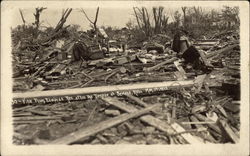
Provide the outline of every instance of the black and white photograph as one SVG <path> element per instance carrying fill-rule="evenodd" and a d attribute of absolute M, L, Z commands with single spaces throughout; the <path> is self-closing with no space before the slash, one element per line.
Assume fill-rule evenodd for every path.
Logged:
<path fill-rule="evenodd" d="M 1 58 L 2 96 L 8 103 L 1 101 L 2 133 L 8 129 L 8 135 L 2 134 L 1 145 L 5 152 L 9 152 L 5 147 L 3 140 L 7 140 L 13 147 L 37 147 L 63 145 L 67 148 L 85 146 L 98 147 L 104 145 L 111 145 L 115 149 L 126 145 L 135 146 L 133 153 L 138 145 L 147 145 L 142 148 L 158 145 L 164 148 L 175 147 L 181 148 L 185 145 L 196 145 L 195 148 L 212 146 L 222 154 L 227 155 L 231 151 L 224 151 L 222 146 L 235 146 L 240 155 L 249 153 L 249 114 L 249 35 L 249 29 L 249 12 L 243 17 L 244 10 L 248 10 L 248 3 L 209 1 L 202 2 L 160 1 L 106 1 L 82 2 L 78 1 L 50 2 L 37 3 L 28 1 L 25 5 L 21 3 L 7 3 L 2 11 L 7 16 L 1 20 L 6 22 L 1 31 L 7 30 L 1 37 L 1 44 L 9 45 L 8 50 L 4 49 Z M 4 34 L 10 37 L 4 41 Z M 239 150 L 242 143 L 246 146 Z M 201 155 L 210 153 L 196 153 Z M 27 155 L 33 154 L 26 151 Z M 212 153 L 217 153 L 210 149 Z"/>

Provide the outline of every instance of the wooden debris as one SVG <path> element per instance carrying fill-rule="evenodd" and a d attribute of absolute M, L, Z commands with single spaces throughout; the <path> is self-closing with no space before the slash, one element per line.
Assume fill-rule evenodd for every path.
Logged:
<path fill-rule="evenodd" d="M 176 60 L 178 59 L 175 57 L 174 57 L 170 59 L 162 62 L 152 67 L 146 68 L 144 68 L 144 71 L 148 72 L 159 69 L 161 67 L 165 65 L 165 64 L 172 63 Z"/>
<path fill-rule="evenodd" d="M 13 90 L 14 94 L 12 103 L 14 131 L 20 133 L 20 136 L 14 134 L 13 144 L 48 144 L 48 139 L 57 138 L 50 144 L 72 144 L 76 143 L 105 144 L 183 144 L 222 143 L 238 143 L 240 139 L 240 103 L 231 100 L 240 100 L 240 56 L 239 31 L 233 32 L 220 33 L 213 37 L 209 35 L 201 36 L 204 40 L 191 41 L 199 47 L 192 46 L 184 36 L 177 29 L 173 44 L 171 46 L 171 38 L 161 33 L 160 26 L 161 17 L 157 18 L 157 11 L 163 11 L 163 7 L 153 8 L 156 25 L 154 31 L 151 31 L 146 8 L 141 8 L 134 7 L 134 11 L 140 28 L 145 36 L 141 38 L 136 37 L 137 33 L 131 33 L 133 29 L 109 30 L 111 36 L 107 36 L 104 30 L 97 27 L 98 7 L 94 23 L 89 19 L 86 13 L 82 11 L 94 27 L 94 30 L 80 31 L 72 25 L 65 25 L 72 9 L 63 10 L 61 18 L 54 29 L 48 28 L 38 30 L 39 24 L 39 13 L 36 13 L 35 27 L 27 25 L 20 9 L 21 18 L 24 24 L 12 29 L 13 43 L 12 49 L 13 61 L 13 72 L 14 81 Z M 141 13 L 147 17 L 140 21 L 137 16 Z M 211 37 L 217 40 L 206 39 Z M 199 31 L 190 34 L 201 33 Z"/>
<path fill-rule="evenodd" d="M 200 75 L 196 77 L 194 83 L 196 84 L 194 85 L 198 87 L 197 88 L 195 92 L 196 94 L 200 92 L 202 87 L 204 84 L 204 82 L 207 76 L 206 74 L 202 74 L 204 75 Z"/>
<path fill-rule="evenodd" d="M 198 121 L 196 122 L 182 122 L 180 123 L 185 125 L 186 124 L 193 124 L 197 125 L 210 124 L 215 124 L 215 122 L 210 121 L 212 122 L 202 122 Z"/>
<path fill-rule="evenodd" d="M 191 116 L 190 119 L 192 122 L 193 125 L 194 123 L 197 128 L 203 128 L 206 127 L 202 124 L 214 124 L 212 123 L 204 122 L 200 122 L 195 116 Z M 202 134 L 205 140 L 206 139 L 210 141 L 210 142 L 214 143 L 218 142 L 209 134 L 208 130 L 207 132 L 202 132 Z M 184 124 L 183 122 L 182 124 Z"/>
<path fill-rule="evenodd" d="M 167 124 L 167 123 L 160 120 L 150 115 L 148 115 L 140 117 L 141 120 L 149 124 L 150 125 L 155 127 L 160 130 L 165 132 L 169 135 L 172 135 L 176 133 L 176 131 L 177 130 L 173 129 L 172 125 Z M 104 98 L 103 100 L 110 104 L 119 108 L 125 111 L 130 112 L 136 111 L 137 109 L 131 106 L 129 106 L 125 104 L 114 98 Z M 202 143 L 194 137 L 189 135 L 181 135 L 185 140 L 192 144 L 193 143 Z M 175 123 L 174 126 L 177 126 L 175 127 L 180 128 L 180 126 L 179 125 Z M 181 139 L 183 138 L 178 138 Z"/>
<path fill-rule="evenodd" d="M 116 69 L 110 74 L 105 78 L 105 82 L 107 82 L 108 79 L 119 72 L 122 73 L 126 73 L 126 68 L 122 67 L 117 69 Z"/>
<path fill-rule="evenodd" d="M 229 51 L 233 49 L 238 46 L 240 45 L 238 44 L 233 44 L 235 45 L 231 45 L 227 47 L 220 49 L 216 51 L 210 52 L 210 53 L 206 55 L 208 59 L 209 59 L 215 56 Z"/>
<path fill-rule="evenodd" d="M 105 114 L 109 115 L 116 116 L 120 115 L 120 111 L 116 110 L 112 110 L 106 109 L 105 112 Z"/>
<path fill-rule="evenodd" d="M 224 105 L 222 106 L 227 110 L 232 111 L 230 112 L 236 113 L 240 111 L 240 106 L 236 104 L 232 103 L 227 103 Z"/>
<path fill-rule="evenodd" d="M 34 116 L 32 117 L 16 117 L 14 118 L 14 122 L 17 121 L 24 121 L 39 120 L 60 120 L 61 118 L 62 117 L 50 116 Z"/>
<path fill-rule="evenodd" d="M 31 110 L 27 110 L 33 114 L 38 115 L 45 116 L 49 116 L 52 114 L 46 111 L 39 111 L 33 110 L 29 109 Z"/>
<path fill-rule="evenodd" d="M 96 104 L 93 109 L 90 113 L 88 118 L 87 121 L 91 120 L 93 118 L 94 114 L 95 113 L 97 108 L 97 104 Z"/>
<path fill-rule="evenodd" d="M 183 127 L 176 123 L 172 123 L 171 126 L 171 128 L 172 126 L 174 130 L 175 129 L 177 133 L 181 133 L 181 136 L 188 142 L 191 144 L 200 144 L 204 143 L 201 139 L 188 133 L 186 133 L 182 134 L 184 131 L 185 133 L 185 129 Z"/>
<path fill-rule="evenodd" d="M 174 61 L 174 64 L 176 68 L 177 68 L 181 75 L 184 80 L 187 79 L 186 73 L 182 66 L 180 66 L 180 61 Z"/>
<path fill-rule="evenodd" d="M 152 89 L 160 87 L 168 87 L 172 88 L 181 86 L 184 87 L 191 86 L 193 85 L 193 81 L 192 80 L 189 80 L 185 81 L 177 81 L 159 82 L 145 83 L 126 85 L 117 85 L 106 87 L 107 86 L 93 87 L 82 88 L 72 89 L 50 90 L 48 91 L 39 91 L 20 93 L 14 93 L 14 99 L 27 98 L 49 97 L 63 96 L 82 95 L 87 94 L 115 92 L 116 91 L 126 91 L 135 90 Z"/>
<path fill-rule="evenodd" d="M 134 118 L 149 112 L 150 111 L 160 106 L 161 105 L 154 105 L 132 113 L 127 114 L 123 114 L 121 115 L 110 119 L 94 125 L 86 128 L 86 127 L 83 128 L 78 130 L 78 131 L 71 133 L 61 138 L 59 138 L 49 143 L 52 144 L 71 144 L 86 137 L 93 135 L 108 128 L 112 127 L 118 124 L 126 121 L 132 118 Z"/>
<path fill-rule="evenodd" d="M 226 121 L 222 120 L 219 120 L 219 121 L 221 125 L 223 129 L 224 128 L 225 131 L 230 138 L 234 143 L 239 143 L 240 139 L 239 141 L 239 138 L 234 132 L 231 128 Z"/>
<path fill-rule="evenodd" d="M 195 114 L 193 115 L 199 119 L 199 120 L 209 122 L 215 122 L 211 120 L 200 114 Z M 209 127 L 215 131 L 220 134 L 222 134 L 222 132 L 220 128 L 215 124 L 208 124 L 208 128 Z"/>

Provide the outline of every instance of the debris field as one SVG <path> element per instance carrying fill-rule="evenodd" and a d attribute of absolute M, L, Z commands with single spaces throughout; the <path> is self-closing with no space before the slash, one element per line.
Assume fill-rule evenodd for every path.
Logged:
<path fill-rule="evenodd" d="M 63 26 L 72 9 L 67 9 L 56 27 L 49 33 L 44 35 L 39 34 L 36 40 L 32 40 L 28 35 L 25 41 L 19 41 L 17 32 L 12 32 L 13 45 L 12 49 L 13 59 L 13 101 L 12 105 L 13 111 L 13 126 L 14 130 L 13 143 L 18 145 L 45 144 L 193 144 L 198 143 L 202 144 L 221 143 L 238 143 L 240 139 L 240 57 L 239 32 L 233 31 L 216 32 L 207 39 L 193 39 L 190 44 L 186 38 L 180 38 L 181 43 L 180 53 L 173 50 L 173 38 L 163 34 L 156 35 L 142 44 L 131 44 L 134 42 L 127 42 L 126 47 L 120 46 L 121 42 L 108 42 L 108 48 L 103 50 L 100 45 L 107 42 L 98 42 L 86 32 L 78 32 L 61 38 L 57 37 L 66 32 L 68 28 Z M 88 51 L 92 51 L 91 55 L 85 55 L 78 52 L 85 47 L 77 43 L 85 43 Z M 105 33 L 102 29 L 98 29 L 99 39 L 106 40 Z"/>

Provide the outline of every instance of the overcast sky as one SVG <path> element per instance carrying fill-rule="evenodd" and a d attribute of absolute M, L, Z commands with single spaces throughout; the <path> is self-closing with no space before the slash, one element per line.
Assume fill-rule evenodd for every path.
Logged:
<path fill-rule="evenodd" d="M 114 7 L 109 7 L 108 5 L 100 6 L 99 15 L 97 25 L 100 26 L 104 25 L 107 26 L 120 27 L 118 28 L 125 27 L 126 24 L 130 19 L 135 20 L 133 13 L 133 6 L 129 6 L 123 7 L 122 4 L 120 6 Z M 42 21 L 42 26 L 50 26 L 55 27 L 56 23 L 57 24 L 61 17 L 62 13 L 62 8 L 48 7 L 47 8 L 47 9 L 43 11 L 40 17 L 40 21 Z M 75 8 L 74 8 L 67 20 L 66 25 L 71 24 L 76 24 L 80 25 L 82 30 L 86 30 L 89 29 L 89 25 L 90 25 L 89 21 L 85 18 L 84 14 L 79 11 L 79 9 Z M 20 8 L 23 12 L 24 17 L 26 21 L 26 23 L 30 23 L 29 24 L 34 22 L 34 18 L 33 14 L 35 11 L 35 7 L 20 7 Z M 165 11 L 169 16 L 169 21 L 173 20 L 172 19 L 170 15 L 170 14 L 174 14 L 172 13 L 177 10 L 181 12 L 182 14 L 181 7 L 182 6 L 177 6 L 171 3 L 167 5 L 160 5 L 165 7 Z M 12 27 L 22 24 L 22 20 L 19 11 L 19 9 L 15 9 L 14 13 L 13 14 L 14 17 L 12 23 Z M 90 18 L 90 19 L 94 19 L 97 6 L 96 5 L 87 8 L 83 8 Z M 213 8 L 215 9 L 222 8 L 222 6 L 217 6 L 213 5 L 212 7 L 202 6 L 207 8 L 205 9 Z M 145 8 L 148 8 L 150 14 L 152 14 L 152 5 L 150 5 Z"/>
<path fill-rule="evenodd" d="M 99 26 L 106 25 L 104 26 L 109 26 L 124 27 L 125 25 L 129 20 L 129 19 L 133 19 L 133 12 L 132 8 L 130 9 L 116 9 L 114 8 L 110 9 L 104 8 L 100 8 L 99 13 L 99 15 L 97 25 Z M 40 17 L 40 21 L 43 21 L 42 25 L 47 26 L 53 26 L 53 27 L 57 24 L 60 19 L 62 15 L 62 9 L 51 9 L 47 8 L 49 9 L 44 10 L 41 15 Z M 73 9 L 71 13 L 67 19 L 66 24 L 77 24 L 81 26 L 83 30 L 88 29 L 90 24 L 88 20 L 86 19 L 84 14 L 77 9 Z M 33 14 L 35 11 L 35 9 L 22 9 L 25 20 L 28 24 L 34 22 L 34 18 Z M 91 8 L 92 9 L 86 8 L 88 9 L 84 9 L 90 19 L 94 21 L 96 10 L 97 9 Z M 22 20 L 20 15 L 18 11 L 17 11 L 15 15 L 15 19 L 17 19 L 13 22 L 13 26 L 17 25 L 22 24 Z"/>

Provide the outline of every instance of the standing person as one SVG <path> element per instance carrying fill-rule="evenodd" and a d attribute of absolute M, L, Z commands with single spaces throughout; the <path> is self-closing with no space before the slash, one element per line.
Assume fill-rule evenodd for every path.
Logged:
<path fill-rule="evenodd" d="M 188 33 L 189 32 L 185 31 L 182 27 L 182 29 L 178 29 L 175 34 L 174 37 L 172 45 L 172 50 L 176 52 L 180 55 L 188 49 L 188 46 L 189 48 L 191 44 L 190 43 L 187 37 Z"/>
<path fill-rule="evenodd" d="M 90 60 L 89 56 L 89 54 L 90 56 L 89 51 L 87 47 L 84 43 L 79 40 L 75 42 L 73 48 L 73 61 L 79 61 L 83 59 L 87 61 L 88 60 Z"/>
<path fill-rule="evenodd" d="M 180 39 L 181 35 L 180 37 L 180 32 L 181 31 L 177 30 L 174 36 L 173 42 L 172 45 L 172 50 L 178 53 L 180 52 Z"/>

